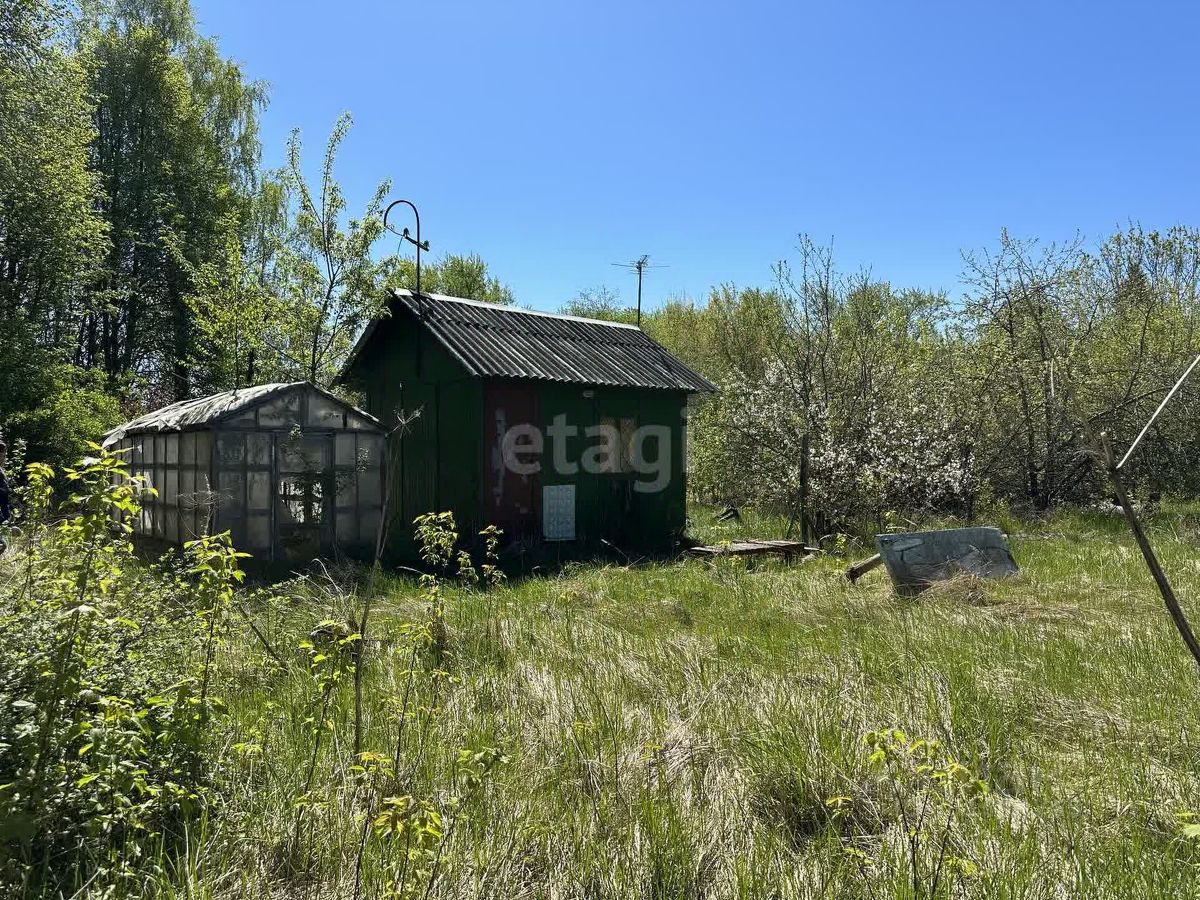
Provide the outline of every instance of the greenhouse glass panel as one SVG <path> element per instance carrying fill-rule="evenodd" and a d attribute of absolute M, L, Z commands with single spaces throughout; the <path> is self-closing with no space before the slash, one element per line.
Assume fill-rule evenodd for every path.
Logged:
<path fill-rule="evenodd" d="M 279 443 L 279 463 L 281 472 L 302 473 L 314 473 L 323 472 L 329 468 L 329 439 L 322 435 L 304 435 L 297 438 L 291 437 Z"/>
<path fill-rule="evenodd" d="M 357 484 L 358 474 L 352 470 L 337 473 L 335 483 L 337 488 L 336 499 L 336 506 L 340 508 L 355 507 L 357 495 Z"/>
<path fill-rule="evenodd" d="M 335 466 L 340 467 L 350 467 L 356 464 L 356 446 L 357 434 L 346 432 L 335 434 Z"/>
<path fill-rule="evenodd" d="M 300 411 L 302 396 L 299 392 L 294 392 L 269 400 L 258 408 L 258 422 L 260 427 L 279 427 L 299 424 L 301 418 Z"/>
<path fill-rule="evenodd" d="M 250 466 L 270 466 L 272 438 L 271 434 L 254 432 L 246 435 L 247 447 L 247 461 Z"/>
<path fill-rule="evenodd" d="M 308 411 L 308 426 L 316 428 L 339 429 L 343 428 L 344 414 L 342 404 L 314 392 L 309 398 Z"/>
<path fill-rule="evenodd" d="M 366 505 L 382 504 L 382 498 L 380 472 L 376 467 L 360 471 L 358 478 L 359 495 L 359 503 Z"/>
<path fill-rule="evenodd" d="M 250 471 L 247 476 L 248 491 L 247 506 L 249 510 L 269 510 L 271 505 L 271 476 L 269 471 Z"/>
<path fill-rule="evenodd" d="M 246 544 L 248 549 L 256 552 L 269 551 L 272 545 L 271 524 L 270 514 L 256 514 L 248 517 L 247 524 L 247 535 Z"/>
<path fill-rule="evenodd" d="M 339 511 L 336 516 L 336 528 L 335 533 L 337 541 L 344 546 L 358 543 L 358 516 L 353 512 L 343 512 Z"/>
<path fill-rule="evenodd" d="M 244 461 L 244 435 L 239 432 L 223 432 L 218 435 L 217 452 L 217 462 L 220 467 L 242 468 Z"/>
<path fill-rule="evenodd" d="M 230 517 L 240 518 L 244 515 L 245 507 L 245 475 L 239 471 L 228 470 L 221 472 L 219 486 L 217 493 L 218 517 L 223 521 Z"/>
<path fill-rule="evenodd" d="M 181 465 L 191 466 L 197 464 L 196 451 L 197 437 L 195 432 L 187 432 L 181 435 L 180 454 L 180 461 Z"/>
<path fill-rule="evenodd" d="M 380 465 L 382 453 L 383 438 L 378 435 L 360 435 L 358 444 L 363 463 L 368 466 L 376 467 Z"/>

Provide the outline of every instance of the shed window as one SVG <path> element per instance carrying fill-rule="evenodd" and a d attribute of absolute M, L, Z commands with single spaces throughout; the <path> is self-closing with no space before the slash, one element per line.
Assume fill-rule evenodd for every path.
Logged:
<path fill-rule="evenodd" d="M 600 418 L 600 429 L 599 442 L 604 449 L 601 472 L 608 474 L 628 473 L 634 471 L 634 435 L 637 427 L 635 418 L 606 417 Z"/>

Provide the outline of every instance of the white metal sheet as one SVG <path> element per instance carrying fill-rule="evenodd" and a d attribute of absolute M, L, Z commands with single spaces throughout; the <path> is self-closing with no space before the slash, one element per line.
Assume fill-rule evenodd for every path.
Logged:
<path fill-rule="evenodd" d="M 543 521 L 544 539 L 548 541 L 575 541 L 576 515 L 576 486 L 572 484 L 564 485 L 547 485 L 542 488 L 543 506 Z"/>

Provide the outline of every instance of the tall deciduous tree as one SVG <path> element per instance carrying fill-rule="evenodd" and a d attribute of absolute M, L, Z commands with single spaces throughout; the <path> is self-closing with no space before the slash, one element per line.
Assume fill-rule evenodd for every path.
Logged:
<path fill-rule="evenodd" d="M 285 289 L 280 270 L 287 244 L 286 188 L 277 176 L 268 175 L 261 180 L 256 193 L 245 207 L 244 218 L 235 219 L 225 230 L 225 243 L 216 257 L 194 266 L 177 247 L 177 259 L 189 277 L 191 289 L 187 299 L 199 338 L 193 353 L 193 381 L 199 394 L 241 387 L 254 382 L 285 380 L 295 377 L 306 367 L 303 358 L 297 358 L 287 350 L 295 324 L 288 318 L 286 306 L 279 299 Z"/>
<path fill-rule="evenodd" d="M 421 272 L 421 291 L 480 301 L 501 304 L 510 304 L 515 301 L 511 288 L 489 273 L 488 264 L 477 254 L 464 255 L 448 254 L 433 262 L 423 261 Z M 416 284 L 415 259 L 396 256 L 386 262 L 385 282 L 387 287 L 414 289 Z"/>
<path fill-rule="evenodd" d="M 41 0 L 13 0 L 0 5 L 0 342 L 0 429 L 29 441 L 35 458 L 58 458 L 80 448 L 80 435 L 110 423 L 115 406 L 70 360 L 85 287 L 94 276 L 104 252 L 107 230 L 96 209 L 100 194 L 97 180 L 89 169 L 89 147 L 94 137 L 86 71 L 68 47 L 69 20 L 61 6 Z"/>
<path fill-rule="evenodd" d="M 258 160 L 257 113 L 265 99 L 262 86 L 247 82 L 236 64 L 221 57 L 215 43 L 196 34 L 188 0 L 118 0 L 84 24 L 82 45 L 92 71 L 91 88 L 97 99 L 92 164 L 101 177 L 103 193 L 102 213 L 111 225 L 111 243 L 103 271 L 92 286 L 89 309 L 79 332 L 79 362 L 102 369 L 113 383 L 132 375 L 140 376 L 167 398 L 188 396 L 194 387 L 190 365 L 198 333 L 186 263 L 194 267 L 221 257 L 245 215 L 246 198 L 254 182 Z"/>
<path fill-rule="evenodd" d="M 348 113 L 338 119 L 327 143 L 317 184 L 310 186 L 302 168 L 302 146 L 298 130 L 293 132 L 288 144 L 288 163 L 282 177 L 288 189 L 290 215 L 287 241 L 279 263 L 281 320 L 290 324 L 287 331 L 281 332 L 275 348 L 282 362 L 302 365 L 299 375 L 319 384 L 328 384 L 335 377 L 356 333 L 373 317 L 383 312 L 382 268 L 371 252 L 382 233 L 382 206 L 391 184 L 384 180 L 371 197 L 361 218 L 343 221 L 347 202 L 334 174 L 335 158 L 352 122 Z"/>

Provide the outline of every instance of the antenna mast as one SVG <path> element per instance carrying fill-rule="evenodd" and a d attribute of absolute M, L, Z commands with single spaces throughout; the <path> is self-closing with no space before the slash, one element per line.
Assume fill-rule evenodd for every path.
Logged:
<path fill-rule="evenodd" d="M 642 298 L 642 286 L 644 270 L 649 261 L 648 255 L 643 255 L 633 263 L 636 270 L 638 282 L 637 301 L 637 324 L 639 328 L 641 321 Z"/>
<path fill-rule="evenodd" d="M 649 261 L 649 256 L 644 254 L 637 259 L 629 263 L 612 263 L 615 265 L 635 271 L 636 271 L 638 280 L 637 297 L 637 324 L 640 328 L 641 321 L 642 299 L 642 288 L 644 271 L 649 268 L 660 268 L 666 266 L 651 265 Z"/>

